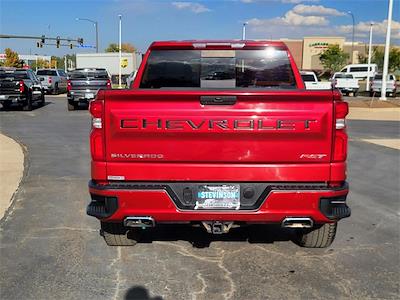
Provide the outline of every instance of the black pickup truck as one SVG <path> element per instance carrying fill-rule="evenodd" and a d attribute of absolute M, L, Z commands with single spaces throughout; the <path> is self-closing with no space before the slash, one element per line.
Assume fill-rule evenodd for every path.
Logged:
<path fill-rule="evenodd" d="M 44 91 L 40 81 L 32 70 L 28 69 L 6 68 L 0 68 L 0 102 L 5 109 L 9 108 L 13 104 L 17 104 L 22 105 L 23 110 L 28 111 L 32 110 L 33 103 L 36 102 L 40 105 L 44 105 L 45 101 Z"/>
<path fill-rule="evenodd" d="M 78 106 L 83 105 L 87 106 L 90 100 L 93 100 L 96 96 L 99 89 L 111 89 L 111 84 L 110 77 L 106 70 L 107 69 L 95 68 L 88 68 L 84 69 L 76 69 L 69 74 L 67 85 L 68 111 L 75 110 Z"/>

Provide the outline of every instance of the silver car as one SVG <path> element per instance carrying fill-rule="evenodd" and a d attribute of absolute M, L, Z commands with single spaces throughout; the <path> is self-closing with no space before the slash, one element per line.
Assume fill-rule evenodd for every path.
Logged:
<path fill-rule="evenodd" d="M 58 94 L 61 92 L 66 92 L 67 90 L 67 75 L 65 71 L 60 69 L 39 69 L 36 73 L 36 74 L 41 81 L 42 85 L 46 92 L 47 93 Z"/>

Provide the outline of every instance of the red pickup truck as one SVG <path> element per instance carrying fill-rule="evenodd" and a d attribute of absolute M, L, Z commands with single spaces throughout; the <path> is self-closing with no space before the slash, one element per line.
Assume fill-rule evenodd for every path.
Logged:
<path fill-rule="evenodd" d="M 346 181 L 347 136 L 345 123 L 348 107 L 337 90 L 307 91 L 290 53 L 284 43 L 263 41 L 236 41 L 189 41 L 153 42 L 145 56 L 130 90 L 101 90 L 90 104 L 92 127 L 90 137 L 92 178 L 89 184 L 91 200 L 86 212 L 101 221 L 101 232 L 108 245 L 135 245 L 143 229 L 165 223 L 202 224 L 209 233 L 216 234 L 226 233 L 233 227 L 254 223 L 279 224 L 285 228 L 293 228 L 298 245 L 309 247 L 328 247 L 334 239 L 338 220 L 350 216 L 350 210 L 346 203 L 348 188 Z"/>

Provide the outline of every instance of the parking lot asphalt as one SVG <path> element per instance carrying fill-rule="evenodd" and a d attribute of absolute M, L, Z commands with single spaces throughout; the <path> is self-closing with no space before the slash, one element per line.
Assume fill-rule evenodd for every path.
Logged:
<path fill-rule="evenodd" d="M 25 173 L 10 210 L 0 223 L 0 299 L 291 299 L 398 299 L 400 291 L 399 220 L 399 150 L 362 142 L 367 138 L 399 138 L 399 122 L 365 121 L 349 121 L 350 139 L 348 173 L 351 190 L 348 200 L 352 210 L 352 216 L 340 222 L 336 240 L 329 249 L 303 249 L 291 242 L 292 233 L 273 226 L 257 226 L 235 229 L 227 235 L 209 236 L 200 229 L 183 226 L 166 226 L 147 232 L 142 242 L 134 247 L 120 248 L 108 247 L 98 233 L 99 223 L 85 213 L 89 198 L 87 183 L 90 177 L 88 139 L 90 119 L 86 110 L 67 112 L 65 96 L 46 96 L 47 105 L 29 112 L 15 111 L 0 111 L 0 131 L 12 137 L 27 147 L 27 155 Z"/>

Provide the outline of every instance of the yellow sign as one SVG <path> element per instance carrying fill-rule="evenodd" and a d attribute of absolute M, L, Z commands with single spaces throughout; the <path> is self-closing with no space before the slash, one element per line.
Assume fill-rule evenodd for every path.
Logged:
<path fill-rule="evenodd" d="M 121 61 L 121 66 L 122 68 L 126 68 L 128 65 L 128 59 L 126 58 L 122 58 Z"/>

